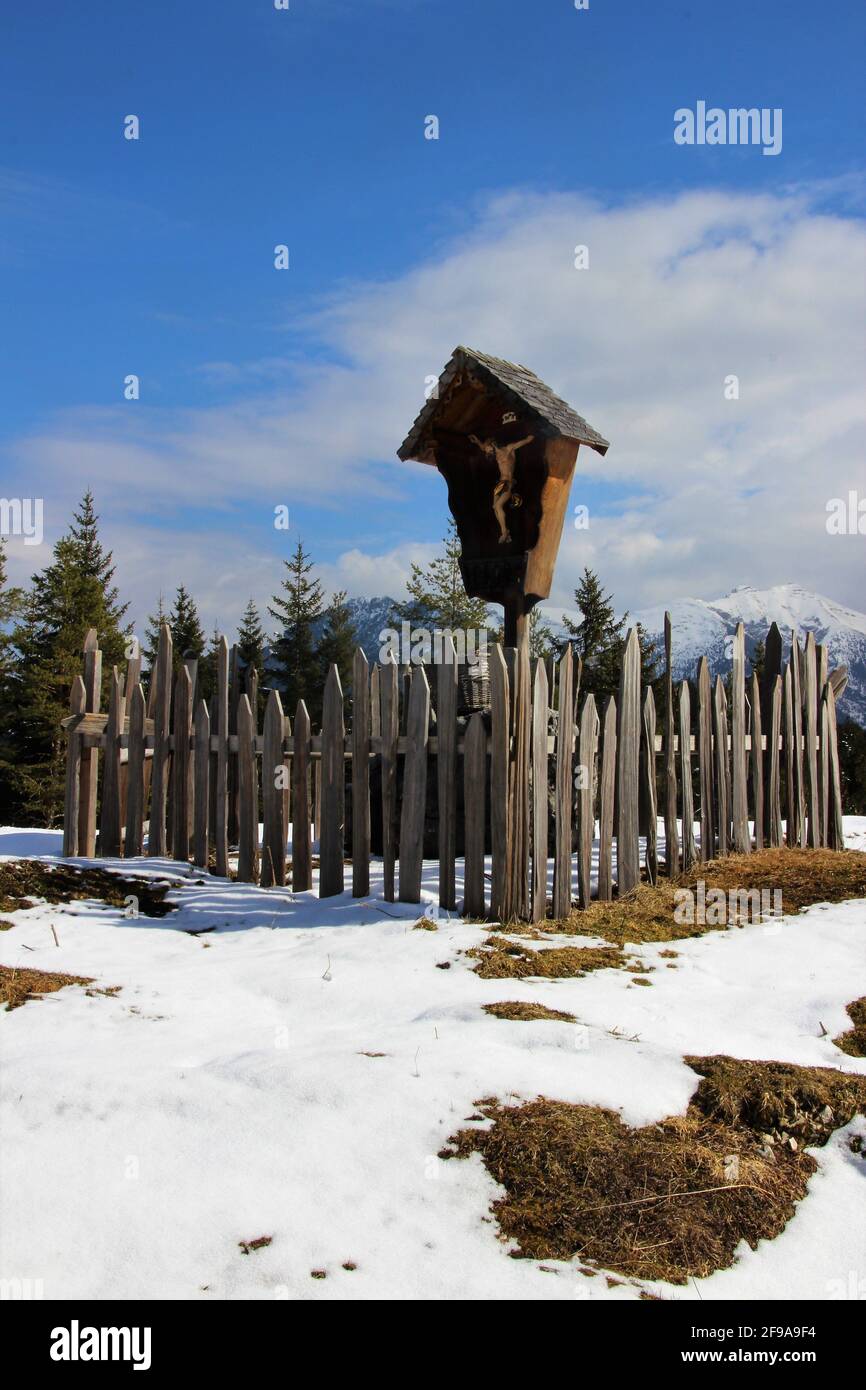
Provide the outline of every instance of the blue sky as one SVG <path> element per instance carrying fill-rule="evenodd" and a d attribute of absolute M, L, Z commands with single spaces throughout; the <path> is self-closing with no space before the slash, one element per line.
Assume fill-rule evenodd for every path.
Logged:
<path fill-rule="evenodd" d="M 751 567 L 735 556 L 729 583 L 798 580 L 854 603 L 858 540 L 828 548 L 819 514 L 828 486 L 866 486 L 847 381 L 831 371 L 806 402 L 801 384 L 827 370 L 810 312 L 849 359 L 850 324 L 840 275 L 854 298 L 863 296 L 862 80 L 866 11 L 849 3 L 673 4 L 507 0 L 292 0 L 288 13 L 265 1 L 70 5 L 6 5 L 0 64 L 0 272 L 6 332 L 0 336 L 0 440 L 6 493 L 45 496 L 47 544 L 64 528 L 73 498 L 92 482 L 137 617 L 177 584 L 186 555 L 205 616 L 230 624 L 247 597 L 272 591 L 287 538 L 272 528 L 273 506 L 284 503 L 330 585 L 377 593 L 428 552 L 445 525 L 444 487 L 435 473 L 398 464 L 393 454 L 422 402 L 425 375 L 439 370 L 457 341 L 528 361 L 614 442 L 606 470 L 593 461 L 574 496 L 619 531 L 608 580 L 624 604 L 725 591 L 725 571 L 694 545 L 668 566 L 639 538 L 651 529 L 670 557 L 723 475 L 718 514 L 747 497 L 754 517 L 789 430 L 831 447 L 817 417 L 827 408 L 836 432 L 821 491 L 813 494 L 814 450 L 794 472 L 802 485 L 790 523 L 798 563 L 776 552 Z M 783 108 L 783 152 L 768 158 L 757 147 L 677 147 L 672 138 L 674 110 L 697 103 Z M 728 357 L 704 368 L 762 376 L 740 418 L 720 417 L 688 365 L 717 335 Z M 543 332 L 577 278 L 569 252 L 592 231 L 592 294 Z M 659 522 L 672 513 L 665 474 L 695 470 L 695 512 L 679 515 L 675 538 Z M 591 547 L 565 555 L 560 598 L 580 565 L 612 552 L 600 529 Z M 656 382 L 652 406 L 642 397 L 661 353 L 684 364 Z M 11 541 L 12 570 L 26 574 L 43 555 Z M 745 289 L 756 310 L 727 317 L 730 300 Z M 123 377 L 140 375 L 141 401 L 123 402 Z M 142 124 L 138 142 L 123 139 L 123 118 L 134 112 Z M 292 268 L 274 271 L 273 246 L 288 243 Z M 671 323 L 667 338 L 646 336 L 647 316 Z M 424 140 L 424 116 L 439 116 L 439 141 Z M 755 477 L 743 469 L 743 448 L 762 462 Z M 638 413 L 647 452 L 632 446 Z M 779 519 L 778 497 L 766 496 L 767 518 Z M 633 273 L 638 262 L 653 266 L 650 282 Z M 229 574 L 214 577 L 217 553 Z M 798 431 L 791 409 L 809 416 Z"/>

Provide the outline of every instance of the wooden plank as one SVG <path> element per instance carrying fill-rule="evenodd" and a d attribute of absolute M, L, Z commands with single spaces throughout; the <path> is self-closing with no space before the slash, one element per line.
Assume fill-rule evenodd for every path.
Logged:
<path fill-rule="evenodd" d="M 279 692 L 274 687 L 269 692 L 264 716 L 262 766 L 261 776 L 263 811 L 261 882 L 262 887 L 284 886 L 286 882 L 287 802 L 285 791 L 288 784 L 288 769 L 283 749 L 285 720 Z"/>
<path fill-rule="evenodd" d="M 599 847 L 598 892 L 599 900 L 608 901 L 612 899 L 612 850 L 616 777 L 617 709 L 615 697 L 611 695 L 607 699 L 604 710 L 602 737 L 602 756 L 599 793 Z"/>
<path fill-rule="evenodd" d="M 120 753 L 120 738 L 124 707 L 121 681 L 115 665 L 110 680 L 109 711 L 105 734 L 105 753 L 100 820 L 99 852 L 102 857 L 115 857 L 121 854 Z"/>
<path fill-rule="evenodd" d="M 159 634 L 154 688 L 155 692 L 152 714 L 154 725 L 154 742 L 151 769 L 151 803 L 148 839 L 148 854 L 153 857 L 165 855 L 167 843 L 166 830 L 166 818 L 169 766 L 169 748 L 173 643 L 168 623 L 162 623 Z"/>
<path fill-rule="evenodd" d="M 765 821 L 764 800 L 763 738 L 760 685 L 757 675 L 753 671 L 751 679 L 751 744 L 750 749 L 751 777 L 753 797 L 755 851 L 762 851 L 764 844 L 764 827 Z"/>
<path fill-rule="evenodd" d="M 393 902 L 395 898 L 395 866 L 397 779 L 397 745 L 399 734 L 399 672 L 392 658 L 380 667 L 381 748 L 382 829 L 383 839 L 383 895 L 386 901 Z"/>
<path fill-rule="evenodd" d="M 587 908 L 591 899 L 591 867 L 595 822 L 594 816 L 595 788 L 595 768 L 598 749 L 599 719 L 593 694 L 589 693 L 584 700 L 579 725 L 579 762 L 581 774 L 577 797 L 578 821 L 578 850 L 577 857 L 578 879 L 578 903 L 581 908 Z"/>
<path fill-rule="evenodd" d="M 623 652 L 618 704 L 619 723 L 617 737 L 617 884 L 620 898 L 638 885 L 640 874 L 639 819 L 640 680 L 641 671 L 639 642 L 636 629 L 632 628 L 628 634 Z"/>
<path fill-rule="evenodd" d="M 80 794 L 79 811 L 78 854 L 92 858 L 96 851 L 96 835 L 99 751 L 83 743 L 81 751 Z M 98 712 L 101 701 L 102 667 L 102 655 L 98 648 L 96 629 L 89 629 L 84 642 L 84 683 L 86 695 L 86 711 Z"/>
<path fill-rule="evenodd" d="M 207 705 L 203 699 L 198 700 L 194 722 L 194 791 L 193 862 L 202 869 L 207 870 L 209 866 L 209 851 L 210 767 L 211 762 L 210 745 L 210 718 Z"/>
<path fill-rule="evenodd" d="M 655 753 L 656 711 L 652 686 L 647 686 L 643 699 L 642 710 L 641 772 L 643 786 L 643 796 L 647 810 L 647 819 L 645 853 L 645 862 L 648 882 L 655 885 L 658 880 L 658 828 Z"/>
<path fill-rule="evenodd" d="M 81 736 L 73 730 L 67 735 L 63 844 L 63 857 L 77 856 L 78 852 L 81 764 L 82 759 Z M 70 696 L 70 710 L 73 717 L 84 713 L 86 708 L 86 692 L 83 678 L 77 674 L 72 684 Z"/>
<path fill-rule="evenodd" d="M 325 684 L 322 723 L 321 789 L 320 878 L 319 897 L 332 896 L 344 892 L 344 822 L 345 818 L 344 719 L 342 689 L 336 665 L 331 665 Z"/>
<path fill-rule="evenodd" d="M 313 831 L 316 841 L 321 841 L 323 792 L 322 785 L 322 767 L 321 760 L 313 762 L 311 767 L 313 790 Z"/>
<path fill-rule="evenodd" d="M 229 739 L 228 722 L 229 700 L 229 677 L 228 672 L 229 660 L 227 640 L 222 636 L 217 647 L 217 694 L 216 699 L 217 721 L 217 752 L 214 839 L 216 873 L 221 876 L 228 876 L 228 787 Z"/>
<path fill-rule="evenodd" d="M 785 843 L 792 847 L 797 844 L 797 820 L 796 789 L 794 769 L 795 761 L 794 738 L 794 717 L 792 693 L 791 662 L 785 666 L 782 682 L 782 723 L 784 743 L 785 785 Z"/>
<path fill-rule="evenodd" d="M 819 828 L 820 844 L 825 847 L 828 843 L 827 826 L 829 807 L 829 796 L 830 774 L 829 762 L 825 756 L 827 732 L 824 728 L 823 720 L 824 712 L 824 693 L 829 677 L 828 651 L 825 644 L 816 644 L 816 684 L 818 703 L 816 720 L 819 734 L 817 754 L 817 763 L 819 794 Z"/>
<path fill-rule="evenodd" d="M 352 894 L 356 897 L 366 896 L 370 890 L 370 852 L 371 834 L 370 811 L 370 695 L 368 660 L 359 646 L 355 652 L 353 662 L 352 710 Z"/>
<path fill-rule="evenodd" d="M 479 919 L 484 917 L 486 912 L 484 884 L 484 841 L 487 779 L 486 774 L 487 740 L 482 713 L 475 713 L 470 718 L 465 735 L 464 756 L 465 854 L 464 865 L 464 891 L 463 914 L 467 917 Z"/>
<path fill-rule="evenodd" d="M 672 669 L 672 625 L 670 612 L 666 612 L 664 620 L 665 674 L 665 707 L 664 774 L 665 866 L 669 879 L 679 874 L 679 845 L 677 821 L 677 796 L 674 695 Z"/>
<path fill-rule="evenodd" d="M 574 712 L 572 691 L 573 665 L 571 644 L 567 644 L 558 665 L 557 689 L 559 697 L 556 742 L 554 869 L 553 896 L 553 916 L 557 919 L 567 918 L 571 911 L 572 899 L 572 827 Z"/>
<path fill-rule="evenodd" d="M 730 840 L 730 813 L 728 796 L 729 766 L 727 704 L 725 689 L 721 677 L 717 675 L 714 690 L 714 736 L 716 803 L 716 822 L 718 837 L 718 855 L 723 856 L 728 855 Z"/>
<path fill-rule="evenodd" d="M 132 688 L 128 701 L 129 715 L 129 751 L 127 767 L 127 797 L 124 854 L 126 858 L 139 857 L 143 852 L 144 815 L 146 800 L 145 759 L 145 728 L 146 708 L 143 690 L 140 683 Z"/>
<path fill-rule="evenodd" d="M 549 705 L 547 669 L 544 661 L 537 661 L 533 685 L 532 724 L 532 874 L 531 921 L 538 922 L 545 918 L 547 906 L 548 842 L 548 713 Z"/>
<path fill-rule="evenodd" d="M 796 810 L 796 838 L 791 842 L 789 831 L 789 844 L 803 846 L 806 842 L 805 803 L 806 797 L 806 784 L 803 755 L 803 656 L 796 634 L 792 634 L 791 668 L 792 686 L 792 702 L 794 721 L 794 779 Z"/>
<path fill-rule="evenodd" d="M 760 708 L 762 729 L 768 732 L 772 719 L 772 704 L 776 678 L 781 676 L 783 665 L 783 642 L 778 624 L 774 622 L 770 625 L 765 642 L 765 656 L 760 685 Z M 773 809 L 770 788 L 771 763 L 769 746 L 767 746 L 763 759 L 764 843 L 771 844 Z M 777 749 L 777 769 L 778 773 L 778 747 Z"/>
<path fill-rule="evenodd" d="M 174 708 L 174 747 L 172 775 L 174 784 L 172 852 L 174 859 L 186 862 L 189 858 L 189 803 L 190 749 L 192 684 L 189 672 L 185 666 L 181 666 L 176 678 Z"/>
<path fill-rule="evenodd" d="M 732 740 L 731 747 L 732 769 L 732 817 L 734 850 L 739 853 L 751 852 L 751 840 L 748 815 L 746 734 L 745 667 L 745 644 L 743 622 L 738 622 L 733 641 L 732 664 Z"/>
<path fill-rule="evenodd" d="M 241 882 L 256 882 L 258 878 L 258 807 L 257 766 L 254 750 L 255 725 L 248 695 L 244 693 L 239 698 L 237 708 L 237 726 L 238 744 L 237 767 L 238 807 L 238 854 L 237 877 Z"/>
<path fill-rule="evenodd" d="M 310 784 L 310 719 L 305 703 L 302 699 L 297 705 L 292 750 L 292 887 L 294 892 L 307 891 L 312 887 L 312 862 Z"/>
<path fill-rule="evenodd" d="M 828 847 L 841 851 L 845 848 L 840 766 L 839 762 L 836 702 L 832 679 L 825 686 L 824 702 L 826 706 L 827 746 L 827 761 L 829 770 L 830 790 L 830 800 L 828 818 Z"/>
<path fill-rule="evenodd" d="M 370 677 L 370 727 L 371 737 L 377 738 L 381 736 L 380 674 L 378 665 L 374 664 Z"/>
<path fill-rule="evenodd" d="M 806 636 L 803 670 L 803 687 L 807 821 L 807 842 L 810 848 L 820 847 L 820 790 L 818 778 L 817 748 L 818 730 L 817 722 L 818 710 L 816 645 L 813 632 Z"/>
<path fill-rule="evenodd" d="M 445 910 L 453 910 L 456 906 L 455 865 L 457 818 L 457 713 L 458 679 L 457 655 L 450 632 L 443 643 L 442 660 L 437 667 L 437 787 L 439 826 L 439 904 Z"/>
<path fill-rule="evenodd" d="M 698 714 L 697 747 L 699 771 L 700 803 L 700 858 L 704 862 L 714 857 L 715 853 L 713 751 L 712 746 L 712 696 L 709 666 L 706 656 L 702 656 L 699 661 L 697 671 Z"/>
<path fill-rule="evenodd" d="M 679 743 L 681 792 L 682 802 L 682 869 L 687 869 L 697 860 L 697 854 L 694 830 L 694 804 L 691 759 L 691 702 L 689 682 L 685 680 L 681 683 L 679 695 Z"/>
<path fill-rule="evenodd" d="M 529 842 L 530 820 L 530 729 L 531 721 L 529 647 L 524 643 L 515 653 L 514 667 L 512 728 L 513 734 L 509 765 L 508 808 L 509 822 L 507 834 L 508 854 L 506 918 L 526 921 L 529 917 Z"/>
<path fill-rule="evenodd" d="M 407 750 L 405 755 L 399 845 L 399 898 L 400 902 L 419 903 L 421 898 L 424 828 L 425 823 L 430 700 L 430 690 L 424 666 L 418 665 L 412 671 L 406 730 Z"/>
<path fill-rule="evenodd" d="M 772 847 L 779 847 L 782 843 L 781 800 L 780 743 L 782 707 L 782 677 L 778 673 L 774 680 L 769 699 L 769 725 L 766 762 L 767 770 L 766 792 L 770 802 L 765 821 L 767 829 L 767 843 Z"/>
<path fill-rule="evenodd" d="M 227 832 L 229 845 L 238 844 L 239 828 L 239 767 L 236 759 L 229 759 L 228 770 L 227 801 Z M 241 680 L 240 659 L 237 645 L 233 644 L 230 649 L 229 658 L 229 698 L 228 725 L 229 735 L 236 735 L 238 731 L 238 706 L 241 693 Z"/>
<path fill-rule="evenodd" d="M 507 813 L 510 729 L 509 684 L 505 656 L 501 645 L 495 644 L 489 663 L 491 714 L 490 814 L 492 863 L 491 876 L 491 915 L 501 920 L 506 901 L 506 880 L 508 869 L 508 817 Z"/>

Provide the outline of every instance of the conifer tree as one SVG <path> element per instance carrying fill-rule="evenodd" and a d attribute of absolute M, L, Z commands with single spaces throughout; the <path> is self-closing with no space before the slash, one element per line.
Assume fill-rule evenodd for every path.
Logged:
<path fill-rule="evenodd" d="M 67 715 L 71 684 L 83 668 L 82 649 L 87 630 L 95 627 L 103 657 L 103 709 L 112 665 L 124 665 L 129 629 L 124 623 L 127 605 L 119 603 L 113 555 L 102 546 L 92 494 L 87 490 L 68 530 L 54 546 L 52 560 L 33 580 L 24 611 L 13 637 L 16 660 L 12 682 L 15 716 L 13 733 L 21 815 L 44 826 L 57 823 L 62 813 L 65 740 L 59 722 Z"/>
<path fill-rule="evenodd" d="M 317 651 L 321 674 L 320 685 L 322 689 L 331 665 L 336 664 L 344 694 L 351 687 L 354 654 L 357 644 L 357 633 L 346 600 L 346 591 L 341 591 L 334 594 L 326 611 L 324 627 Z"/>
<path fill-rule="evenodd" d="M 160 591 L 156 612 L 147 618 L 144 640 L 142 644 L 142 662 L 143 670 L 149 675 L 153 673 L 156 663 L 158 651 L 159 636 L 162 625 L 168 618 L 163 595 Z"/>
<path fill-rule="evenodd" d="M 407 600 L 395 606 L 394 617 L 396 622 L 408 621 L 415 626 L 444 630 L 490 628 L 492 624 L 488 605 L 483 600 L 469 597 L 466 593 L 459 565 L 461 547 L 455 522 L 450 517 L 442 551 L 426 568 L 413 563 L 407 586 Z"/>
<path fill-rule="evenodd" d="M 279 593 L 274 596 L 268 610 L 279 627 L 273 646 L 276 683 L 282 694 L 284 710 L 293 718 L 298 699 L 305 698 L 312 717 L 312 707 L 320 698 L 320 666 L 317 658 L 314 630 L 323 608 L 323 592 L 321 582 L 311 576 L 313 564 L 300 539 L 293 556 L 285 562 L 285 573 Z"/>
<path fill-rule="evenodd" d="M 0 537 L 0 823 L 11 822 L 15 805 L 17 781 L 13 737 L 15 715 L 12 676 L 13 647 L 9 625 L 22 610 L 24 595 L 22 590 L 9 586 L 7 581 L 5 541 Z"/>
<path fill-rule="evenodd" d="M 205 639 L 195 601 L 184 585 L 180 584 L 177 589 L 173 606 L 168 619 L 172 634 L 175 665 L 179 666 L 185 657 L 201 658 L 205 650 Z"/>
<path fill-rule="evenodd" d="M 618 691 L 628 624 L 628 611 L 617 620 L 611 594 L 606 594 L 595 573 L 587 567 L 575 592 L 575 606 L 580 610 L 581 622 L 575 623 L 564 614 L 562 621 L 567 634 L 558 644 L 559 655 L 570 640 L 574 653 L 583 660 L 581 690 L 595 695 L 597 702 Z M 636 624 L 641 656 L 641 685 L 654 685 L 658 680 L 657 659 L 654 644 L 641 626 Z"/>
<path fill-rule="evenodd" d="M 237 644 L 243 679 L 245 686 L 253 669 L 258 673 L 258 709 L 253 713 L 258 715 L 260 723 L 266 704 L 266 692 L 263 678 L 266 637 L 257 606 L 251 597 L 247 604 L 238 629 Z"/>

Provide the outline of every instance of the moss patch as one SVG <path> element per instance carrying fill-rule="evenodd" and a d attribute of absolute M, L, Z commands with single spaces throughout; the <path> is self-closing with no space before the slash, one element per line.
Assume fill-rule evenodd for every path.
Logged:
<path fill-rule="evenodd" d="M 694 865 L 674 881 L 662 880 L 656 886 L 641 884 L 624 897 L 610 902 L 593 902 L 585 909 L 571 913 L 567 918 L 543 923 L 546 931 L 599 937 L 616 944 L 677 940 L 725 929 L 716 924 L 677 922 L 674 917 L 677 889 L 694 889 L 701 878 L 709 889 L 781 892 L 782 912 L 790 915 L 818 902 L 836 902 L 866 896 L 866 852 L 844 851 L 779 848 L 746 855 L 734 855 Z"/>
<path fill-rule="evenodd" d="M 98 900 L 109 906 L 123 908 L 129 895 L 137 898 L 139 914 L 160 918 L 177 909 L 174 905 L 163 902 L 169 885 L 155 885 L 147 880 L 125 877 L 96 868 L 83 869 L 63 864 L 52 866 L 40 861 L 20 860 L 0 864 L 0 911 L 13 911 L 34 906 L 36 900 L 58 903 L 76 900 Z"/>
<path fill-rule="evenodd" d="M 834 1040 L 835 1044 L 848 1055 L 860 1057 L 866 1057 L 866 995 L 848 1005 L 846 1010 L 853 1023 L 854 1027 Z"/>
<path fill-rule="evenodd" d="M 493 933 L 480 946 L 466 950 L 466 955 L 476 960 L 475 973 L 484 978 L 523 978 L 532 977 L 555 978 L 580 977 L 593 970 L 622 967 L 628 959 L 619 948 L 605 947 L 554 947 L 541 951 L 536 951 L 521 943 Z"/>
<path fill-rule="evenodd" d="M 458 1130 L 440 1157 L 465 1157 L 477 1151 L 506 1194 L 492 1205 L 503 1237 L 516 1244 L 515 1256 L 537 1259 L 580 1259 L 630 1277 L 684 1282 L 729 1266 L 742 1239 L 754 1249 L 760 1239 L 774 1239 L 789 1220 L 817 1164 L 802 1145 L 824 1143 L 832 1131 L 866 1108 L 866 1079 L 829 1070 L 713 1057 L 685 1059 L 702 1077 L 685 1115 L 631 1130 L 613 1111 L 540 1098 L 516 1107 L 489 1100 L 477 1102 L 491 1128 Z"/>
<path fill-rule="evenodd" d="M 485 1012 L 499 1019 L 518 1021 L 552 1020 L 556 1021 L 577 1022 L 576 1017 L 570 1013 L 553 1009 L 537 1003 L 517 1001 L 506 1001 L 483 1005 Z"/>

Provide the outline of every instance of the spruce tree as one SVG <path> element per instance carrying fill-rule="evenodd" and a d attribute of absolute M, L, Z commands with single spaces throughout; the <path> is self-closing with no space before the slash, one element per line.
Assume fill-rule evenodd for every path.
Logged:
<path fill-rule="evenodd" d="M 583 660 L 582 691 L 594 694 L 597 702 L 618 691 L 628 624 L 628 611 L 617 620 L 611 594 L 606 594 L 595 573 L 587 567 L 575 592 L 575 605 L 580 611 L 581 621 L 577 624 L 563 614 L 563 624 L 567 635 L 557 644 L 560 656 L 567 642 L 571 642 L 574 653 Z M 659 678 L 655 645 L 641 626 L 636 624 L 641 656 L 641 685 L 655 685 Z"/>
<path fill-rule="evenodd" d="M 22 617 L 12 638 L 17 659 L 12 680 L 15 721 L 13 735 L 20 800 L 19 812 L 29 820 L 44 825 L 56 824 L 62 815 L 65 741 L 59 722 L 67 715 L 72 681 L 83 669 L 82 647 L 87 630 L 95 627 L 103 657 L 103 710 L 112 665 L 124 666 L 129 629 L 124 620 L 128 605 L 120 603 L 114 580 L 115 567 L 112 554 L 101 545 L 92 494 L 87 491 L 67 533 L 54 545 L 52 561 L 34 577 Z"/>
<path fill-rule="evenodd" d="M 449 520 L 442 551 L 426 568 L 413 563 L 407 585 L 407 599 L 394 607 L 394 622 L 408 621 L 414 626 L 443 630 L 491 628 L 492 624 L 488 606 L 484 600 L 469 597 L 466 593 L 459 565 L 461 547 L 455 521 Z"/>
<path fill-rule="evenodd" d="M 205 639 L 195 601 L 182 583 L 177 589 L 174 604 L 168 619 L 172 634 L 175 666 L 178 667 L 186 657 L 192 657 L 198 660 L 203 656 L 205 649 Z"/>
<path fill-rule="evenodd" d="M 321 582 L 311 576 L 313 564 L 300 539 L 293 556 L 284 562 L 286 570 L 279 593 L 274 596 L 267 610 L 279 626 L 273 648 L 276 683 L 282 694 L 284 710 L 293 718 L 298 699 L 305 698 L 312 717 L 312 707 L 321 703 L 320 668 L 315 649 L 314 627 L 323 610 L 323 592 Z"/>
<path fill-rule="evenodd" d="M 156 612 L 147 618 L 144 640 L 142 644 L 142 665 L 149 678 L 155 668 L 158 652 L 159 636 L 162 625 L 168 618 L 163 595 L 160 591 Z"/>
<path fill-rule="evenodd" d="M 264 712 L 266 697 L 263 680 L 264 660 L 264 652 L 266 637 L 256 604 L 251 597 L 247 604 L 238 630 L 237 643 L 238 652 L 245 683 L 248 679 L 250 672 L 254 670 L 258 673 L 258 711 L 253 711 L 261 717 Z"/>
<path fill-rule="evenodd" d="M 530 658 L 546 660 L 554 651 L 556 645 L 553 631 L 542 615 L 540 609 L 536 606 L 529 613 L 529 630 L 528 637 Z"/>
<path fill-rule="evenodd" d="M 346 591 L 341 591 L 334 594 L 326 612 L 324 629 L 317 650 L 321 674 L 320 680 L 322 690 L 331 665 L 336 664 L 344 694 L 351 687 L 354 654 L 357 644 L 357 633 L 346 600 Z"/>

